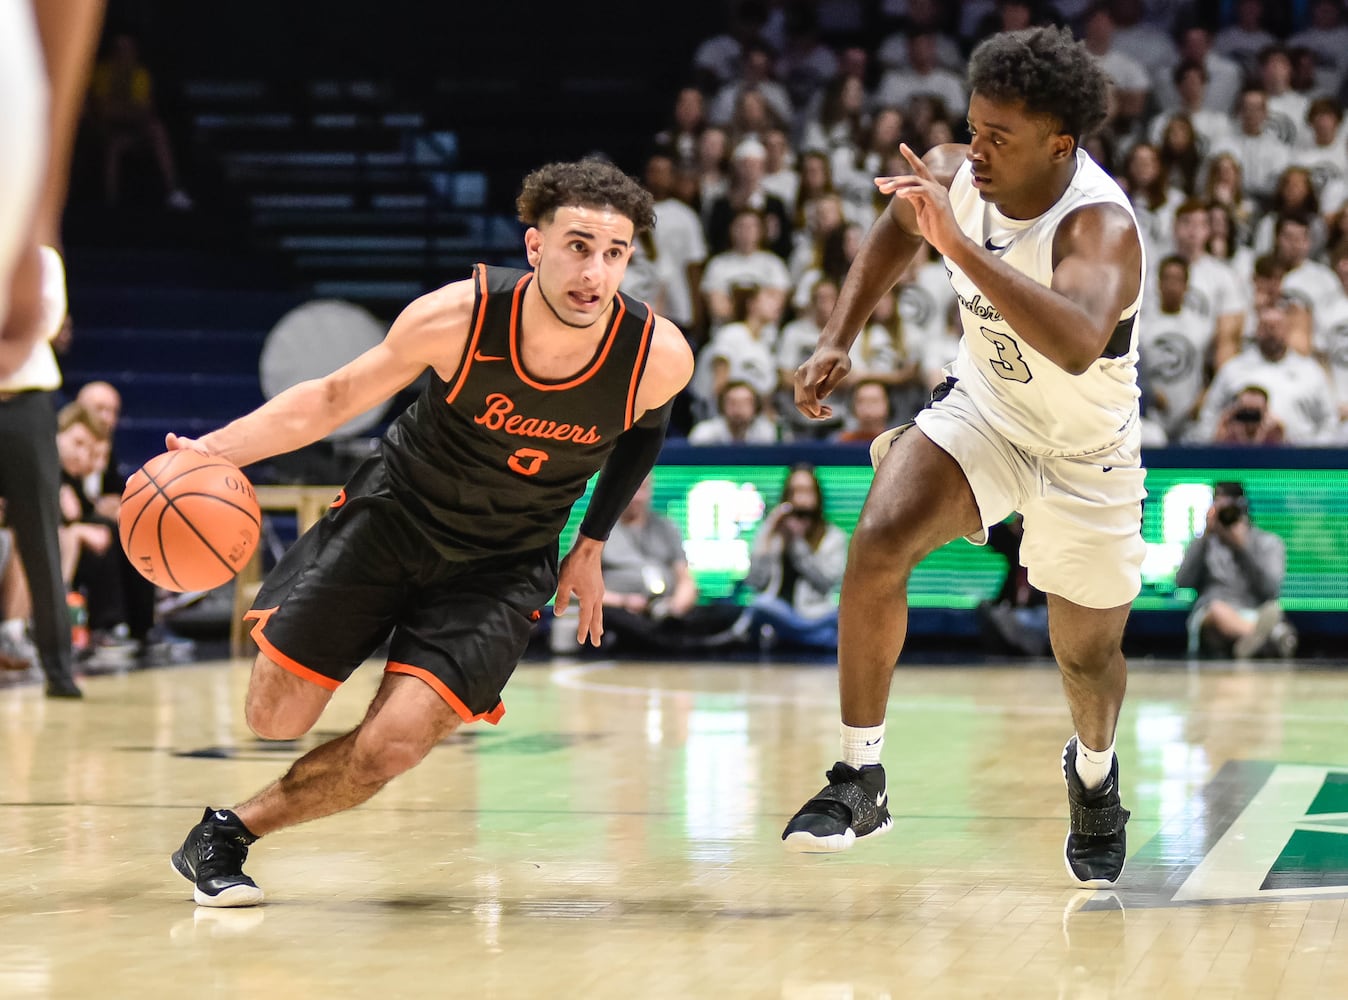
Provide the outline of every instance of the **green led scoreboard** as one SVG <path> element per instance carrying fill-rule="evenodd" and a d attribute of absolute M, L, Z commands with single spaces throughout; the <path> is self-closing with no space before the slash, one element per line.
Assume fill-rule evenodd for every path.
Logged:
<path fill-rule="evenodd" d="M 1193 595 L 1174 586 L 1174 576 L 1187 543 L 1204 523 L 1214 481 L 1237 480 L 1244 484 L 1256 524 L 1281 536 L 1287 545 L 1288 567 L 1283 592 L 1284 606 L 1293 611 L 1348 611 L 1348 467 L 1334 467 L 1330 452 L 1317 455 L 1318 468 L 1238 467 L 1234 463 L 1207 465 L 1211 460 L 1231 458 L 1231 453 L 1166 451 L 1163 464 L 1149 455 L 1143 534 L 1147 547 L 1142 592 L 1134 606 L 1138 611 L 1187 608 Z M 654 507 L 682 530 L 690 568 L 706 600 L 732 596 L 747 572 L 750 544 L 766 511 L 779 502 L 790 463 L 803 459 L 814 463 L 824 491 L 826 517 L 851 535 L 873 475 L 864 461 L 865 449 L 830 447 L 762 449 L 699 449 L 671 444 L 654 475 Z M 970 608 L 999 591 L 1006 562 L 995 553 L 959 540 L 932 554 L 915 572 L 908 592 L 914 608 Z M 562 552 L 568 549 L 585 506 L 580 502 L 562 537 Z M 1263 464 L 1282 455 L 1289 465 L 1315 453 L 1288 451 L 1258 455 Z"/>

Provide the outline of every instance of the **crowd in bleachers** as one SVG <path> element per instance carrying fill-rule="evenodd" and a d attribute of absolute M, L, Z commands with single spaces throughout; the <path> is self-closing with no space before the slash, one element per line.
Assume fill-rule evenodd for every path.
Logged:
<path fill-rule="evenodd" d="M 1139 353 L 1146 444 L 1348 445 L 1348 134 L 1342 109 L 1348 76 L 1348 19 L 1340 1 L 1182 0 L 974 0 L 941 6 L 930 0 L 740 0 L 725 31 L 703 42 L 645 165 L 644 180 L 657 199 L 657 227 L 637 248 L 624 287 L 681 325 L 699 353 L 683 427 L 694 443 L 869 439 L 880 384 L 893 422 L 909 418 L 954 358 L 959 339 L 958 313 L 940 259 L 921 254 L 877 309 L 852 350 L 852 372 L 835 399 L 831 421 L 805 421 L 792 406 L 791 374 L 810 353 L 866 230 L 885 205 L 872 178 L 909 171 L 897 147 L 904 141 L 920 155 L 938 143 L 966 141 L 964 65 L 972 48 L 989 33 L 1048 23 L 1068 25 L 1100 61 L 1113 84 L 1110 118 L 1082 144 L 1125 188 L 1135 208 L 1148 260 Z M 858 391 L 866 400 L 860 415 L 851 406 Z"/>

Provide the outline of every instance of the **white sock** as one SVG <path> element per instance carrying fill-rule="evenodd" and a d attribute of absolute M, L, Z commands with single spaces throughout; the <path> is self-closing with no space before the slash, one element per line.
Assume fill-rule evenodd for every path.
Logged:
<path fill-rule="evenodd" d="M 26 621 L 21 618 L 9 618 L 0 623 L 0 633 L 16 641 L 22 640 L 26 633 Z"/>
<path fill-rule="evenodd" d="M 1076 772 L 1087 790 L 1096 788 L 1104 782 L 1111 771 L 1114 755 L 1114 745 L 1113 741 L 1106 749 L 1098 751 L 1087 748 L 1078 735 L 1078 744 L 1075 763 Z"/>
<path fill-rule="evenodd" d="M 845 724 L 841 724 L 841 742 L 843 761 L 850 766 L 858 769 L 866 765 L 879 764 L 885 731 L 884 722 L 874 727 L 852 727 Z"/>

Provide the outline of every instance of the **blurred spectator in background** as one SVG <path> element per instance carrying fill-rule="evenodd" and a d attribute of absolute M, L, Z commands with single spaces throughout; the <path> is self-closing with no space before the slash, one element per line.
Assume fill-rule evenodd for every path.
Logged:
<path fill-rule="evenodd" d="M 812 466 L 802 463 L 791 468 L 779 505 L 769 512 L 760 526 L 753 543 L 747 586 L 758 593 L 736 626 L 737 633 L 757 642 L 761 648 L 778 644 L 815 649 L 834 649 L 837 642 L 837 598 L 846 561 L 847 539 L 843 531 L 825 519 L 823 493 Z"/>
<path fill-rule="evenodd" d="M 738 74 L 744 49 L 750 45 L 761 42 L 763 30 L 767 22 L 767 5 L 761 0 L 740 0 L 733 7 L 728 31 L 700 42 L 694 54 L 693 65 L 701 91 L 708 92 L 729 84 Z"/>
<path fill-rule="evenodd" d="M 791 3 L 785 11 L 785 44 L 776 64 L 776 76 L 784 84 L 796 112 L 804 109 L 819 90 L 837 74 L 839 65 L 837 55 L 819 39 L 818 11 L 816 5 L 807 3 Z"/>
<path fill-rule="evenodd" d="M 778 327 L 781 309 L 778 297 L 768 289 L 750 289 L 740 297 L 742 307 L 740 320 L 721 327 L 698 355 L 698 367 L 690 391 L 698 398 L 693 411 L 700 416 L 705 416 L 726 385 L 736 381 L 750 384 L 764 403 L 764 408 L 775 412 L 773 397 L 779 379 L 776 358 Z"/>
<path fill-rule="evenodd" d="M 1179 44 L 1181 64 L 1186 61 L 1197 63 L 1205 72 L 1203 107 L 1227 115 L 1233 107 L 1242 85 L 1243 75 L 1237 63 L 1212 49 L 1212 35 L 1206 27 L 1197 23 L 1189 23 L 1180 31 Z M 1181 105 L 1179 93 L 1171 81 L 1163 78 L 1158 83 L 1163 88 L 1157 95 L 1159 105 L 1166 110 L 1172 110 Z"/>
<path fill-rule="evenodd" d="M 1235 0 L 1235 21 L 1220 30 L 1212 40 L 1213 50 L 1235 61 L 1247 78 L 1257 77 L 1259 71 L 1260 55 L 1263 51 L 1278 44 L 1278 39 L 1268 31 L 1265 22 L 1265 0 Z"/>
<path fill-rule="evenodd" d="M 700 218 L 688 205 L 673 196 L 675 177 L 674 161 L 667 154 L 656 154 L 648 159 L 645 171 L 645 185 L 655 200 L 656 225 L 652 233 L 657 258 L 663 260 L 673 274 L 666 292 L 664 314 L 692 340 L 701 326 L 701 298 L 699 291 L 702 270 L 707 258 L 707 248 Z"/>
<path fill-rule="evenodd" d="M 1272 45 L 1259 54 L 1259 78 L 1266 95 L 1268 111 L 1268 126 L 1283 143 L 1290 147 L 1304 144 L 1309 141 L 1308 110 L 1310 101 L 1307 96 L 1292 88 L 1292 60 L 1288 50 L 1279 45 Z"/>
<path fill-rule="evenodd" d="M 697 423 L 689 433 L 688 440 L 691 445 L 755 444 L 777 444 L 777 432 L 775 423 L 763 415 L 762 399 L 753 387 L 744 382 L 729 382 L 720 390 L 717 403 L 718 411 L 717 415 Z"/>
<path fill-rule="evenodd" d="M 1240 349 L 1245 298 L 1240 277 L 1232 268 L 1209 253 L 1207 247 L 1211 230 L 1206 204 L 1191 198 L 1176 209 L 1173 233 L 1175 252 L 1187 265 L 1188 275 L 1185 305 L 1209 325 L 1216 365 L 1220 365 Z"/>
<path fill-rule="evenodd" d="M 736 214 L 730 228 L 731 249 L 711 257 L 703 274 L 701 288 L 709 318 L 714 329 L 734 317 L 735 292 L 761 288 L 775 299 L 779 317 L 791 284 L 786 265 L 779 256 L 763 248 L 764 225 L 759 213 L 745 207 Z"/>
<path fill-rule="evenodd" d="M 1047 596 L 1029 583 L 1027 570 L 1020 561 L 1020 548 L 1024 530 L 1022 516 L 1018 512 L 1007 520 L 987 529 L 987 546 L 1006 560 L 1008 570 L 996 599 L 981 601 L 976 610 L 985 636 L 999 652 L 1038 657 L 1046 655 L 1050 650 Z"/>
<path fill-rule="evenodd" d="M 652 510 L 653 480 L 648 476 L 615 526 L 603 550 L 605 650 L 615 647 L 622 652 L 685 652 L 713 647 L 712 636 L 728 629 L 738 617 L 739 607 L 729 604 L 698 605 L 699 591 L 690 573 L 680 531 L 672 521 Z M 575 629 L 562 629 L 564 638 L 575 644 Z"/>
<path fill-rule="evenodd" d="M 1140 325 L 1139 368 L 1146 376 L 1151 395 L 1148 414 L 1156 419 L 1170 440 L 1179 441 L 1195 418 L 1205 383 L 1204 373 L 1212 343 L 1212 325 L 1186 306 L 1185 297 L 1188 286 L 1188 267 L 1183 258 L 1173 255 L 1161 260 L 1158 269 L 1158 295 L 1152 300 L 1144 299 L 1144 314 Z"/>
<path fill-rule="evenodd" d="M 1141 65 L 1152 79 L 1166 79 L 1179 61 L 1179 51 L 1160 18 L 1148 19 L 1143 0 L 1111 0 L 1108 6 L 1114 25 L 1111 48 L 1130 57 Z"/>
<path fill-rule="evenodd" d="M 1161 144 L 1168 122 L 1180 114 L 1188 119 L 1196 136 L 1196 145 L 1202 155 L 1208 155 L 1218 140 L 1224 138 L 1232 129 L 1232 119 L 1227 110 L 1211 108 L 1206 103 L 1207 72 L 1199 61 L 1187 60 L 1179 63 L 1172 73 L 1177 101 L 1175 106 L 1156 115 L 1151 122 L 1149 137 L 1154 144 Z"/>
<path fill-rule="evenodd" d="M 1084 19 L 1082 36 L 1085 46 L 1114 86 L 1118 117 L 1128 122 L 1138 122 L 1147 104 L 1152 87 L 1150 77 L 1145 67 L 1114 45 L 1115 23 L 1109 5 L 1097 2 L 1087 13 Z"/>
<path fill-rule="evenodd" d="M 1253 230 L 1257 213 L 1257 203 L 1245 193 L 1243 169 L 1237 157 L 1229 152 L 1218 152 L 1209 159 L 1206 166 L 1201 199 L 1210 204 L 1220 205 L 1226 209 L 1235 225 L 1232 237 L 1242 244 L 1248 240 Z"/>
<path fill-rule="evenodd" d="M 1185 200 L 1183 192 L 1171 185 L 1156 148 L 1149 143 L 1139 142 L 1130 149 L 1125 156 L 1123 177 L 1119 178 L 1121 185 L 1128 193 L 1139 227 L 1148 259 L 1155 260 L 1171 252 L 1173 248 L 1173 230 L 1176 210 Z"/>
<path fill-rule="evenodd" d="M 1342 106 L 1335 97 L 1319 97 L 1311 102 L 1307 114 L 1311 141 L 1291 153 L 1291 163 L 1310 172 L 1315 191 L 1319 193 L 1320 209 L 1323 215 L 1330 216 L 1343 206 L 1345 195 L 1345 182 L 1348 178 L 1348 151 L 1340 134 L 1343 118 Z"/>
<path fill-rule="evenodd" d="M 166 206 L 176 210 L 187 210 L 193 207 L 192 199 L 181 188 L 169 137 L 157 111 L 151 74 L 141 61 L 137 41 L 128 34 L 118 34 L 111 39 L 107 53 L 95 66 L 89 90 L 91 122 L 99 133 L 103 144 L 105 198 L 109 206 L 120 203 L 122 162 L 126 154 L 145 147 L 152 155 L 165 191 Z"/>
<path fill-rule="evenodd" d="M 712 99 L 707 112 L 709 121 L 717 126 L 730 127 L 734 133 L 734 122 L 743 97 L 749 94 L 757 94 L 766 106 L 768 118 L 780 127 L 792 121 L 792 103 L 786 89 L 773 78 L 773 53 L 764 42 L 750 42 L 742 47 L 739 70 L 736 78 L 722 86 Z M 742 134 L 735 139 L 744 138 Z"/>
<path fill-rule="evenodd" d="M 783 258 L 790 254 L 792 225 L 786 203 L 764 186 L 767 162 L 767 149 L 758 137 L 749 137 L 740 141 L 733 153 L 729 189 L 711 204 L 706 216 L 706 229 L 709 247 L 713 253 L 722 253 L 732 248 L 731 228 L 739 214 L 746 211 L 756 212 L 764 226 L 763 246 Z"/>
<path fill-rule="evenodd" d="M 847 428 L 837 433 L 833 440 L 842 443 L 857 443 L 869 445 L 874 438 L 893 426 L 889 388 L 881 381 L 870 378 L 863 378 L 852 385 L 849 397 L 850 418 Z"/>
<path fill-rule="evenodd" d="M 1302 49 L 1311 52 L 1315 65 L 1315 79 L 1317 87 L 1328 93 L 1337 93 L 1345 78 L 1345 71 L 1348 67 L 1348 26 L 1345 22 L 1342 0 L 1312 0 L 1310 7 L 1310 23 L 1305 29 L 1290 36 L 1286 43 L 1291 50 Z"/>
<path fill-rule="evenodd" d="M 1237 107 L 1237 129 L 1214 143 L 1213 153 L 1227 152 L 1235 156 L 1242 168 L 1245 194 L 1256 198 L 1266 198 L 1271 196 L 1278 177 L 1289 162 L 1289 150 L 1268 120 L 1268 96 L 1259 85 L 1247 85 L 1241 93 Z"/>
<path fill-rule="evenodd" d="M 888 69 L 883 75 L 875 92 L 873 102 L 876 107 L 905 108 L 917 95 L 929 95 L 939 98 L 947 108 L 964 108 L 967 104 L 965 82 L 962 76 L 942 66 L 939 61 L 939 36 L 932 31 L 907 35 L 907 57 L 903 65 Z"/>
<path fill-rule="evenodd" d="M 1185 115 L 1177 114 L 1167 120 L 1157 150 L 1161 171 L 1168 186 L 1188 197 L 1196 197 L 1203 158 L 1192 123 Z"/>
<path fill-rule="evenodd" d="M 1313 234 L 1319 219 L 1313 215 L 1279 215 L 1274 224 L 1273 256 L 1285 270 L 1281 285 L 1282 295 L 1298 304 L 1309 313 L 1312 330 L 1318 330 L 1324 305 L 1333 300 L 1341 286 L 1335 272 L 1312 258 Z M 1309 353 L 1311 344 L 1305 343 L 1292 343 L 1292 348 L 1301 354 Z"/>
<path fill-rule="evenodd" d="M 121 497 L 127 483 L 120 469 L 116 451 L 115 434 L 120 419 L 122 403 L 120 393 L 107 381 L 92 381 L 81 387 L 75 400 L 107 430 L 107 439 L 99 443 L 95 450 L 95 469 L 83 482 L 83 494 L 93 502 L 96 513 L 115 522 L 120 512 Z"/>
<path fill-rule="evenodd" d="M 1286 443 L 1296 445 L 1330 444 L 1337 430 L 1338 414 L 1326 372 L 1313 359 L 1289 350 L 1287 342 L 1287 303 L 1277 300 L 1264 305 L 1260 311 L 1254 346 L 1246 349 L 1226 363 L 1215 375 L 1203 403 L 1197 436 L 1202 441 L 1213 441 L 1226 413 L 1234 419 L 1249 420 L 1235 417 L 1242 391 L 1256 386 L 1266 394 L 1268 414 L 1283 426 Z"/>
<path fill-rule="evenodd" d="M 1278 600 L 1286 566 L 1285 544 L 1278 536 L 1253 526 L 1244 487 L 1238 482 L 1220 482 L 1214 485 L 1213 502 L 1207 513 L 1204 528 L 1188 546 L 1176 574 L 1176 586 L 1196 590 L 1197 596 L 1189 618 L 1190 652 L 1201 650 L 1225 656 L 1248 657 L 1270 652 L 1289 657 L 1296 652 L 1296 633 L 1285 620 Z"/>
<path fill-rule="evenodd" d="M 1339 291 L 1327 302 L 1321 304 L 1321 322 L 1316 330 L 1315 354 L 1325 366 L 1330 378 L 1338 404 L 1338 418 L 1344 422 L 1344 431 L 1348 431 L 1348 239 L 1340 239 L 1331 250 L 1330 259 L 1334 271 L 1340 282 Z"/>
<path fill-rule="evenodd" d="M 705 101 L 701 92 L 695 87 L 683 87 L 676 97 L 670 125 L 656 134 L 654 141 L 656 149 L 679 166 L 691 166 L 696 164 L 700 137 L 707 126 L 705 115 Z"/>

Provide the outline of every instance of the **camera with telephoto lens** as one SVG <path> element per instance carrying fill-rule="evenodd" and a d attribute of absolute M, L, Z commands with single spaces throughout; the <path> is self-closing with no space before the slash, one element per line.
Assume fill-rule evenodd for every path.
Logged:
<path fill-rule="evenodd" d="M 1229 527 L 1234 525 L 1244 517 L 1244 511 L 1241 504 L 1236 503 L 1220 506 L 1217 511 L 1217 519 L 1223 525 Z"/>

